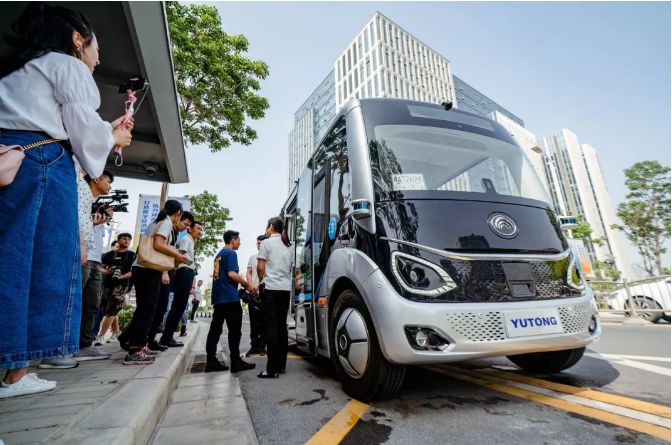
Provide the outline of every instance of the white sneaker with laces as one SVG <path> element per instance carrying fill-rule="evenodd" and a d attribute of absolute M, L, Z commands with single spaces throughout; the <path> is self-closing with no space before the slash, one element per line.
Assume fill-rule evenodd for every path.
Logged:
<path fill-rule="evenodd" d="M 49 391 L 54 389 L 56 386 L 56 381 L 49 381 L 44 379 L 40 379 L 35 373 L 29 373 L 16 383 L 12 384 L 7 384 L 0 380 L 0 399 Z"/>
<path fill-rule="evenodd" d="M 97 335 L 94 342 L 94 346 L 101 346 L 105 343 L 104 338 L 103 336 Z"/>
<path fill-rule="evenodd" d="M 120 334 L 113 332 L 110 337 L 107 341 L 107 343 L 113 343 L 118 342 L 118 335 Z"/>

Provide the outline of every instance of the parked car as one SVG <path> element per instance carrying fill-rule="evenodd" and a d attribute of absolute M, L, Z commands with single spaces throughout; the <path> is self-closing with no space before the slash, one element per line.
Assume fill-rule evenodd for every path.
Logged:
<path fill-rule="evenodd" d="M 659 277 L 659 278 L 643 280 L 627 284 L 635 307 L 639 312 L 639 316 L 644 319 L 653 323 L 657 323 L 662 319 L 669 322 L 671 313 L 671 277 Z M 629 310 L 628 296 L 625 288 L 621 288 L 609 294 L 607 301 L 610 309 L 617 310 Z M 646 310 L 655 310 L 657 309 L 665 312 L 649 312 Z"/>

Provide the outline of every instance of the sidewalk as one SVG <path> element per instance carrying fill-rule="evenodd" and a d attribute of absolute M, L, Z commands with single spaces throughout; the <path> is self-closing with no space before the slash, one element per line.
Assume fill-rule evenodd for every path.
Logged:
<path fill-rule="evenodd" d="M 208 327 L 205 323 L 197 336 L 193 351 L 193 362 L 190 373 L 188 369 L 180 379 L 177 388 L 172 395 L 171 400 L 151 443 L 153 445 L 185 444 L 185 437 L 189 443 L 207 444 L 258 445 L 257 439 L 246 403 L 243 397 L 238 377 L 229 371 L 204 373 L 205 357 L 205 345 Z M 226 328 L 221 338 L 226 342 Z"/>
<path fill-rule="evenodd" d="M 191 355 L 191 351 L 199 331 L 199 323 L 189 323 L 188 336 L 180 338 L 186 345 L 181 348 L 172 348 L 162 353 L 154 364 L 147 366 L 127 366 L 122 364 L 124 353 L 117 343 L 104 345 L 99 349 L 112 354 L 111 359 L 83 362 L 77 368 L 65 370 L 54 370 L 31 368 L 29 372 L 37 372 L 41 378 L 58 381 L 57 389 L 46 393 L 0 400 L 0 439 L 7 445 L 35 443 L 86 444 L 147 444 L 167 405 L 171 393 L 185 369 Z"/>

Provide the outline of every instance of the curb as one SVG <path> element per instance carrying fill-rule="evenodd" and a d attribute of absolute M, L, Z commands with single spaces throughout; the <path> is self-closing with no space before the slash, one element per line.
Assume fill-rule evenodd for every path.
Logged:
<path fill-rule="evenodd" d="M 189 325 L 185 345 L 181 348 L 172 348 L 162 353 L 154 364 L 147 366 L 96 407 L 87 415 L 68 430 L 51 437 L 50 442 L 60 444 L 76 444 L 141 445 L 147 444 L 161 419 L 170 399 L 171 395 L 188 364 L 199 329 L 199 323 Z"/>

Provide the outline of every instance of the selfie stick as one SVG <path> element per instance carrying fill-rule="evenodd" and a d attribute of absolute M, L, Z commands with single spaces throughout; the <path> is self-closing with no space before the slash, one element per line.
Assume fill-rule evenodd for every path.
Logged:
<path fill-rule="evenodd" d="M 127 128 L 127 122 L 131 119 L 134 114 L 135 110 L 135 104 L 137 100 L 134 90 L 127 90 L 128 98 L 125 102 L 125 113 L 124 118 L 121 124 L 122 128 Z M 118 145 L 114 146 L 115 158 L 115 166 L 120 167 L 123 163 L 123 158 L 122 147 Z"/>

